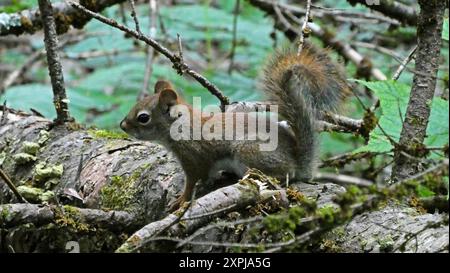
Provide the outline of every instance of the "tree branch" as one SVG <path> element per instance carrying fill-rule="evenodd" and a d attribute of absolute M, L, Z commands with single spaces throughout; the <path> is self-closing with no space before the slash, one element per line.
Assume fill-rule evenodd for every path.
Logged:
<path fill-rule="evenodd" d="M 117 21 L 105 17 L 88 9 L 85 7 L 77 3 L 72 1 L 68 1 L 68 4 L 79 11 L 104 23 L 120 30 L 139 40 L 140 40 L 151 46 L 166 57 L 172 62 L 174 67 L 180 75 L 186 73 L 194 78 L 212 94 L 220 100 L 222 108 L 223 110 L 229 103 L 228 97 L 224 96 L 221 90 L 207 79 L 203 76 L 191 68 L 185 63 L 180 60 L 180 56 L 171 52 L 170 50 L 166 48 L 150 37 L 146 36 L 143 34 L 118 23 Z"/>
<path fill-rule="evenodd" d="M 374 1 L 362 0 L 347 0 L 350 4 L 355 5 L 358 3 L 366 6 L 369 8 L 379 12 L 391 18 L 393 18 L 405 24 L 413 26 L 417 25 L 418 18 L 417 13 L 415 9 L 411 7 L 396 1 L 390 0 L 377 0 L 380 2 L 375 5 Z"/>
<path fill-rule="evenodd" d="M 9 14 L 5 13 L 1 13 L 0 28 L 0 36 L 11 35 L 9 34 L 20 35 L 25 33 L 32 34 L 38 30 L 42 29 L 43 25 L 40 15 L 39 9 L 32 10 L 25 10 L 18 13 Z M 82 28 L 91 18 L 82 15 L 75 9 L 63 2 L 53 3 L 53 11 L 56 16 L 56 27 L 58 34 L 61 34 L 67 32 L 71 26 L 78 28 Z M 80 3 L 87 5 L 89 4 L 89 8 L 94 11 L 99 12 L 106 8 L 125 1 L 127 0 L 99 0 L 93 1 L 81 0 Z"/>
<path fill-rule="evenodd" d="M 68 101 L 65 89 L 63 73 L 58 52 L 58 40 L 56 30 L 55 20 L 53 14 L 53 9 L 50 0 L 38 0 L 42 20 L 44 27 L 44 39 L 46 51 L 49 72 L 54 96 L 54 100 L 53 100 L 57 115 L 55 122 L 60 124 L 72 120 L 68 108 Z"/>
<path fill-rule="evenodd" d="M 443 22 L 443 16 L 446 4 L 445 1 L 434 1 L 420 0 L 419 2 L 421 9 L 417 30 L 418 42 L 416 62 L 416 70 L 422 73 L 415 73 L 412 88 L 399 143 L 395 150 L 394 157 L 394 165 L 392 175 L 392 180 L 396 181 L 407 178 L 419 171 L 419 162 L 412 160 L 408 157 L 404 156 L 403 152 L 419 158 L 423 156 L 421 153 L 424 140 L 431 110 L 431 102 L 434 96 L 436 84 L 436 78 L 439 67 L 439 59 L 442 41 L 441 37 Z"/>

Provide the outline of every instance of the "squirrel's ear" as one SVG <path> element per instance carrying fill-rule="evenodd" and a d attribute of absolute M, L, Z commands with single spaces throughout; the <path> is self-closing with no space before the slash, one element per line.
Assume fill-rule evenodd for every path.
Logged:
<path fill-rule="evenodd" d="M 160 91 L 159 92 L 159 103 L 162 105 L 167 106 L 169 107 L 177 104 L 178 94 L 172 89 L 164 89 Z"/>
<path fill-rule="evenodd" d="M 171 83 L 165 80 L 158 80 L 156 84 L 155 85 L 154 90 L 155 94 L 161 92 L 162 90 L 169 89 L 174 90 L 174 89 Z"/>

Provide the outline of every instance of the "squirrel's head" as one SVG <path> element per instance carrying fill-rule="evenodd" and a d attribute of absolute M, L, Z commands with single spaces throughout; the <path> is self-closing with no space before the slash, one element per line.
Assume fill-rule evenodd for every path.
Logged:
<path fill-rule="evenodd" d="M 142 140 L 162 140 L 167 137 L 170 126 L 175 119 L 171 114 L 170 110 L 174 106 L 180 103 L 179 96 L 169 81 L 159 80 L 155 85 L 154 94 L 145 97 L 134 106 L 120 124 L 121 129 L 130 135 Z"/>

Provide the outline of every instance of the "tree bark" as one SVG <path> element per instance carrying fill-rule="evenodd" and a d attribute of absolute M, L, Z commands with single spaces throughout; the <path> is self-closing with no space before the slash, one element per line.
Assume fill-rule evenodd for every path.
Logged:
<path fill-rule="evenodd" d="M 20 35 L 26 33 L 31 34 L 43 28 L 43 23 L 40 14 L 39 9 L 33 10 L 25 10 L 18 13 L 9 14 L 5 13 L 1 13 L 0 28 L 0 36 L 4 36 L 12 34 L 15 35 Z M 56 15 L 56 27 L 58 34 L 66 33 L 70 28 L 72 26 L 76 28 L 82 28 L 91 18 L 78 13 L 74 8 L 64 2 L 62 2 L 53 4 L 54 15 Z M 126 1 L 127 0 L 100 0 L 92 1 L 80 0 L 80 3 L 86 6 L 93 11 L 100 12 L 106 8 Z"/>
<path fill-rule="evenodd" d="M 41 17 L 44 27 L 44 40 L 45 44 L 48 68 L 52 86 L 54 97 L 53 101 L 57 115 L 56 123 L 61 124 L 71 120 L 68 105 L 68 101 L 66 93 L 62 68 L 58 52 L 58 40 L 56 30 L 55 20 L 53 14 L 53 9 L 50 0 L 38 0 L 39 8 L 41 13 Z"/>
<path fill-rule="evenodd" d="M 411 7 L 397 1 L 389 0 L 349 0 L 347 1 L 353 5 L 357 3 L 367 6 L 369 8 L 379 12 L 389 17 L 396 19 L 402 23 L 415 26 L 417 24 L 418 18 L 417 14 L 414 8 Z"/>
<path fill-rule="evenodd" d="M 443 23 L 443 16 L 446 5 L 446 1 L 438 0 L 420 0 L 419 2 L 421 9 L 418 22 L 417 34 L 418 40 L 418 45 L 416 61 L 416 72 L 414 76 L 413 84 L 402 130 L 398 147 L 395 148 L 394 165 L 392 175 L 392 180 L 397 181 L 411 176 L 419 171 L 419 161 L 413 157 L 422 157 L 423 149 L 421 149 L 425 136 L 431 110 L 431 103 L 434 96 L 439 66 L 440 54 L 442 39 L 441 35 Z"/>
<path fill-rule="evenodd" d="M 255 224 L 251 220 L 254 203 L 264 199 L 265 194 L 252 190 L 246 194 L 236 189 L 244 186 L 237 184 L 212 191 L 211 185 L 199 188 L 196 200 L 177 225 L 169 225 L 179 215 L 169 214 L 164 210 L 182 189 L 184 178 L 183 171 L 173 156 L 162 147 L 146 142 L 132 141 L 122 136 L 92 129 L 51 127 L 51 121 L 10 109 L 6 112 L 0 111 L 0 116 L 6 116 L 0 128 L 0 165 L 9 175 L 18 188 L 41 189 L 43 196 L 53 193 L 44 205 L 38 197 L 33 205 L 20 203 L 1 179 L 0 181 L 0 252 L 67 252 L 71 242 L 78 242 L 81 252 L 113 252 L 126 242 L 127 238 L 133 234 L 143 234 L 144 241 L 152 238 L 152 234 L 169 226 L 169 234 L 177 234 L 170 240 L 178 240 L 178 244 L 168 243 L 145 245 L 142 251 L 199 252 L 229 252 L 233 244 L 264 244 L 263 234 L 258 234 L 256 240 L 250 229 Z M 448 245 L 448 214 L 434 211 L 417 213 L 416 208 L 389 204 L 385 208 L 374 212 L 367 212 L 354 218 L 349 224 L 314 239 L 313 251 L 364 252 L 397 251 L 418 252 L 448 252 Z M 332 183 L 310 184 L 299 183 L 291 185 L 305 196 L 315 201 L 318 207 L 339 206 L 332 201 L 337 195 L 345 192 L 345 188 Z M 64 167 L 61 174 L 54 176 L 50 175 L 48 170 L 60 164 Z M 281 207 L 269 201 L 269 208 Z M 234 206 L 230 204 L 240 204 L 245 207 Z M 38 150 L 29 149 L 38 145 Z M 234 220 L 242 223 L 233 225 Z M 48 172 L 42 176 L 43 170 Z"/>

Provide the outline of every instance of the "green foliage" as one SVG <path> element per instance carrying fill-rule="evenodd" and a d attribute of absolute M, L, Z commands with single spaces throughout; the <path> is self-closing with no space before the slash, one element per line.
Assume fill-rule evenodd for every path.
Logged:
<path fill-rule="evenodd" d="M 419 184 L 416 189 L 419 197 L 431 197 L 435 195 L 435 193 L 426 186 L 421 184 Z"/>
<path fill-rule="evenodd" d="M 74 60 L 80 65 L 93 71 L 87 74 L 70 66 L 64 69 L 70 110 L 78 122 L 111 130 L 118 130 L 118 124 L 136 101 L 137 95 L 141 90 L 145 72 L 145 57 L 144 50 L 136 50 L 136 44 L 121 32 L 97 21 L 92 19 L 85 28 L 87 33 L 97 33 L 88 36 L 80 42 L 64 49 L 67 58 L 76 58 L 79 54 L 91 51 L 118 52 L 116 56 L 91 58 L 84 60 Z M 234 5 L 230 5 L 230 1 L 221 1 L 222 10 L 205 4 L 168 6 L 161 7 L 161 16 L 169 38 L 175 40 L 177 32 L 181 34 L 186 62 L 195 67 L 195 62 L 208 63 L 210 59 L 217 59 L 217 55 L 225 61 L 231 48 L 233 12 Z M 261 65 L 272 47 L 272 42 L 270 37 L 271 27 L 270 19 L 264 17 L 263 13 L 245 3 L 239 20 L 238 41 L 235 58 L 235 64 L 246 67 L 243 71 L 234 71 L 230 76 L 225 68 L 218 68 L 209 64 L 202 73 L 218 86 L 234 101 L 256 100 L 260 98 L 259 92 L 253 92 L 256 88 L 255 78 L 260 74 Z M 6 100 L 9 107 L 26 110 L 34 108 L 48 118 L 55 118 L 51 88 L 48 84 L 25 84 L 8 88 L 0 100 Z M 202 105 L 217 104 L 217 99 L 196 82 L 186 77 L 180 77 L 163 57 L 157 57 L 153 66 L 151 85 L 159 78 L 171 80 L 189 103 L 194 95 L 202 97 Z M 4 57 L 7 62 L 18 66 L 25 61 L 27 56 L 11 49 Z M 137 5 L 142 30 L 148 30 L 148 5 Z M 43 67 L 30 72 L 28 76 L 38 82 L 49 79 L 47 69 Z M 202 52 L 206 41 L 219 44 L 219 52 Z M 118 7 L 112 7 L 103 12 L 107 17 L 119 18 Z M 38 40 L 32 44 L 38 49 L 43 47 L 43 42 Z M 130 27 L 135 27 L 130 17 L 127 23 Z M 157 33 L 157 39 L 163 38 L 162 33 Z M 214 61 L 214 65 L 220 66 L 221 62 Z"/>
<path fill-rule="evenodd" d="M 177 51 L 176 34 L 181 34 L 185 62 L 200 72 L 220 88 L 233 101 L 249 101 L 262 99 L 256 84 L 264 62 L 275 47 L 281 47 L 288 43 L 281 32 L 273 31 L 273 21 L 262 12 L 245 1 L 241 1 L 241 5 L 237 29 L 237 44 L 234 61 L 236 68 L 230 76 L 227 71 L 232 42 L 235 1 L 220 0 L 216 1 L 197 1 L 193 4 L 161 5 L 161 20 L 157 26 L 156 39 L 173 51 Z M 63 64 L 71 114 L 76 118 L 77 122 L 113 131 L 119 131 L 118 124 L 136 101 L 136 96 L 141 90 L 145 72 L 145 45 L 128 37 L 124 33 L 92 19 L 84 28 L 87 35 L 79 42 L 64 48 Z M 6 99 L 9 107 L 26 110 L 33 107 L 48 118 L 55 118 L 51 88 L 48 82 L 48 72 L 45 64 L 31 67 L 25 76 L 27 84 L 18 85 L 8 88 L 0 98 L 0 102 Z M 199 84 L 188 77 L 181 77 L 172 69 L 172 65 L 162 56 L 156 54 L 150 86 L 159 78 L 165 78 L 173 82 L 187 102 L 191 102 L 193 96 L 201 96 L 203 105 L 218 104 L 218 100 Z M 415 38 L 415 27 L 403 27 L 384 29 L 377 24 L 360 26 L 366 31 L 355 32 L 354 25 L 342 21 L 338 25 L 327 25 L 342 40 L 356 32 L 354 39 L 361 41 L 369 41 L 381 33 L 389 37 L 407 39 Z M 322 158 L 354 150 L 363 144 L 363 139 L 349 134 L 329 133 L 321 133 Z M 372 61 L 374 67 L 378 67 L 388 76 L 398 64 L 393 57 L 359 46 L 357 50 Z M 13 66 L 20 66 L 29 56 L 19 48 L 7 48 L 0 56 L 3 63 Z M 323 6 L 362 12 L 370 12 L 368 8 L 362 5 L 351 6 L 346 0 L 325 0 L 319 3 Z M 390 150 L 390 144 L 383 140 L 379 140 L 381 135 L 378 129 L 373 132 L 368 146 L 360 149 L 371 149 Z M 149 32 L 148 4 L 137 4 L 137 12 L 142 32 Z M 104 10 L 102 14 L 134 28 L 134 23 L 126 10 L 127 21 L 123 22 L 117 5 Z M 344 114 L 356 118 L 361 118 L 364 112 L 355 98 L 351 98 L 346 105 Z M 79 54 L 93 51 L 106 52 L 116 51 L 116 55 L 78 59 Z M 15 0 L 7 7 L 14 6 L 16 10 L 38 5 L 36 1 L 24 0 Z M 42 37 L 34 36 L 30 40 L 34 50 L 43 49 Z M 443 136 L 434 134 L 431 130 L 428 139 L 435 146 L 442 142 Z M 405 70 L 400 80 L 410 85 L 413 74 Z M 356 66 L 348 62 L 347 67 L 348 76 L 356 73 Z M 447 66 L 448 60 L 447 45 L 444 43 L 442 53 Z M 448 18 L 444 23 L 443 38 L 448 37 Z M 448 72 L 441 70 L 439 77 L 448 79 Z M 336 52 L 331 51 L 332 58 L 336 60 L 342 59 Z M 312 42 L 322 45 L 321 41 L 311 36 Z M 410 49 L 398 48 L 400 53 Z M 400 128 L 397 123 L 393 123 L 397 128 L 396 135 Z M 438 115 L 443 112 L 432 109 Z M 161 31 L 162 21 L 165 31 Z M 370 101 L 362 98 L 365 103 Z M 316 21 L 321 24 L 321 18 Z"/>
<path fill-rule="evenodd" d="M 362 84 L 374 92 L 380 100 L 381 109 L 382 113 L 379 120 L 379 124 L 386 134 L 393 140 L 397 142 L 399 139 L 406 110 L 409 99 L 411 86 L 393 81 L 387 81 L 367 82 L 358 80 L 357 82 Z M 440 98 L 435 98 L 432 103 L 432 109 L 427 130 L 427 137 L 425 141 L 426 146 L 441 147 L 448 143 L 449 131 L 449 106 L 448 102 Z M 355 150 L 355 153 L 368 151 L 375 152 L 390 152 L 393 147 L 388 138 L 378 126 L 370 135 L 370 139 L 368 144 Z"/>
<path fill-rule="evenodd" d="M 447 17 L 444 21 L 443 25 L 443 29 L 442 36 L 443 39 L 448 41 L 449 39 L 449 20 Z"/>
<path fill-rule="evenodd" d="M 279 233 L 283 231 L 294 231 L 300 223 L 300 221 L 305 215 L 305 211 L 302 207 L 298 206 L 295 206 L 289 209 L 287 212 L 278 214 L 270 215 L 264 218 L 264 224 L 268 231 L 272 233 Z"/>
<path fill-rule="evenodd" d="M 34 4 L 35 6 L 37 1 L 33 0 L 11 0 L 11 1 L 12 2 L 7 5 L 0 5 L 0 12 L 10 13 L 14 13 L 19 11 L 33 7 Z"/>

